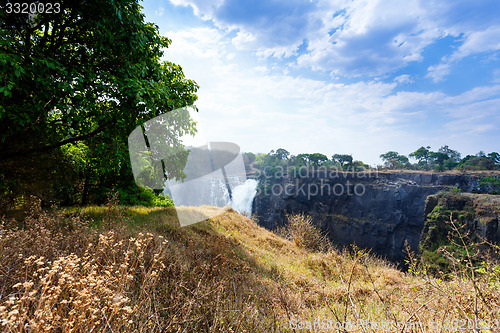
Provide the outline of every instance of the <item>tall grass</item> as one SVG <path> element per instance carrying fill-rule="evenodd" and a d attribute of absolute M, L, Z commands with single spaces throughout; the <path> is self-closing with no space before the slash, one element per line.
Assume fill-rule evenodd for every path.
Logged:
<path fill-rule="evenodd" d="M 290 217 L 289 239 L 273 234 L 233 211 L 229 211 L 210 220 L 184 228 L 179 228 L 173 208 L 125 208 L 111 204 L 107 207 L 91 207 L 80 213 L 70 213 L 59 210 L 44 211 L 35 203 L 27 217 L 20 226 L 10 221 L 3 221 L 0 230 L 0 332 L 271 332 L 286 331 L 316 323 L 343 325 L 348 332 L 432 332 L 431 325 L 440 325 L 442 332 L 459 331 L 454 329 L 445 329 L 446 325 L 491 325 L 499 318 L 500 300 L 497 268 L 487 265 L 471 279 L 466 275 L 457 275 L 449 281 L 443 281 L 429 276 L 416 265 L 410 273 L 402 273 L 386 262 L 359 249 L 341 252 L 322 246 L 322 232 L 308 239 L 316 231 L 310 218 L 303 216 Z M 375 327 L 373 323 L 385 323 L 384 327 Z"/>
<path fill-rule="evenodd" d="M 287 224 L 283 227 L 277 229 L 276 233 L 281 236 L 292 241 L 297 247 L 315 251 L 320 251 L 327 252 L 332 246 L 325 232 L 324 232 L 318 227 L 314 225 L 312 217 L 302 214 L 296 214 L 294 215 L 287 215 Z"/>

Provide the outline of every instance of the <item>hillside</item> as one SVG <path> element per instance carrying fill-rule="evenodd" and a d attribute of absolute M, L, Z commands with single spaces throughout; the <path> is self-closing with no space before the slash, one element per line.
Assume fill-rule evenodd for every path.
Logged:
<path fill-rule="evenodd" d="M 348 332 L 394 332 L 396 328 L 402 332 L 456 331 L 450 325 L 468 329 L 475 323 L 484 327 L 497 327 L 500 292 L 498 286 L 498 266 L 485 265 L 484 272 L 471 278 L 467 274 L 451 276 L 447 282 L 432 278 L 410 262 L 410 273 L 405 273 L 361 250 L 315 252 L 302 247 L 301 239 L 288 240 L 270 232 L 232 210 L 205 222 L 183 228 L 179 227 L 173 208 L 122 207 L 113 205 L 67 210 L 42 211 L 36 204 L 32 204 L 30 214 L 22 223 L 3 221 L 0 231 L 0 316 L 3 332 L 71 331 L 84 332 L 272 332 L 298 329 L 338 328 L 343 324 Z M 16 223 L 23 229 L 13 229 Z"/>

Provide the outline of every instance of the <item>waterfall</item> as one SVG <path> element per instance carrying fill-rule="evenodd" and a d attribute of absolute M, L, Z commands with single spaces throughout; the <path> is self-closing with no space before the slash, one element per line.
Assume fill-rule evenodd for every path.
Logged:
<path fill-rule="evenodd" d="M 252 206 L 253 200 L 257 192 L 257 186 L 258 182 L 253 179 L 248 179 L 240 185 L 236 186 L 233 190 L 233 199 L 230 206 L 241 214 L 249 216 L 252 212 Z"/>
<path fill-rule="evenodd" d="M 241 214 L 249 216 L 252 212 L 252 203 L 257 191 L 256 189 L 258 182 L 253 179 L 248 179 L 240 176 L 238 177 L 227 177 L 228 184 L 232 192 L 232 201 L 230 198 L 228 187 L 225 182 L 224 178 L 202 177 L 185 183 L 171 184 L 165 189 L 164 193 L 168 194 L 173 200 L 176 206 L 196 206 L 207 205 L 221 207 L 230 206 Z"/>

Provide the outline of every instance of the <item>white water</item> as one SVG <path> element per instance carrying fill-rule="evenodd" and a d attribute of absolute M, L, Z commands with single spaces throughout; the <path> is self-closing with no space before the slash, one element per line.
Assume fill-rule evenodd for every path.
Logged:
<path fill-rule="evenodd" d="M 165 191 L 173 199 L 176 206 L 196 206 L 207 205 L 221 207 L 230 206 L 241 214 L 248 216 L 252 214 L 252 203 L 257 191 L 256 189 L 258 182 L 253 179 L 246 179 L 246 177 L 228 177 L 228 181 L 232 194 L 232 199 L 231 201 L 227 187 L 223 179 L 219 178 L 202 177 L 182 184 L 172 186 Z"/>
<path fill-rule="evenodd" d="M 243 183 L 235 187 L 232 192 L 232 201 L 229 203 L 231 207 L 240 213 L 240 214 L 249 216 L 252 212 L 252 206 L 253 200 L 257 192 L 256 188 L 258 183 L 255 179 L 248 179 Z"/>

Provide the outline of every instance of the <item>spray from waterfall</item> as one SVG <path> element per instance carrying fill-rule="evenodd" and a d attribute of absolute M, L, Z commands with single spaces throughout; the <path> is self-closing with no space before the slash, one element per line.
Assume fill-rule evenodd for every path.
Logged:
<path fill-rule="evenodd" d="M 237 186 L 233 189 L 233 193 L 231 202 L 229 203 L 231 207 L 240 213 L 240 214 L 249 216 L 252 212 L 252 206 L 253 200 L 257 192 L 257 186 L 258 182 L 253 179 L 247 179 L 245 182 Z"/>
<path fill-rule="evenodd" d="M 248 216 L 252 214 L 252 204 L 256 194 L 258 181 L 244 177 L 235 177 L 219 178 L 201 177 L 187 183 L 183 183 L 182 186 L 173 186 L 165 189 L 165 193 L 175 198 L 174 201 L 176 206 L 196 206 L 207 205 L 220 207 L 224 207 L 228 205 L 241 214 Z"/>

